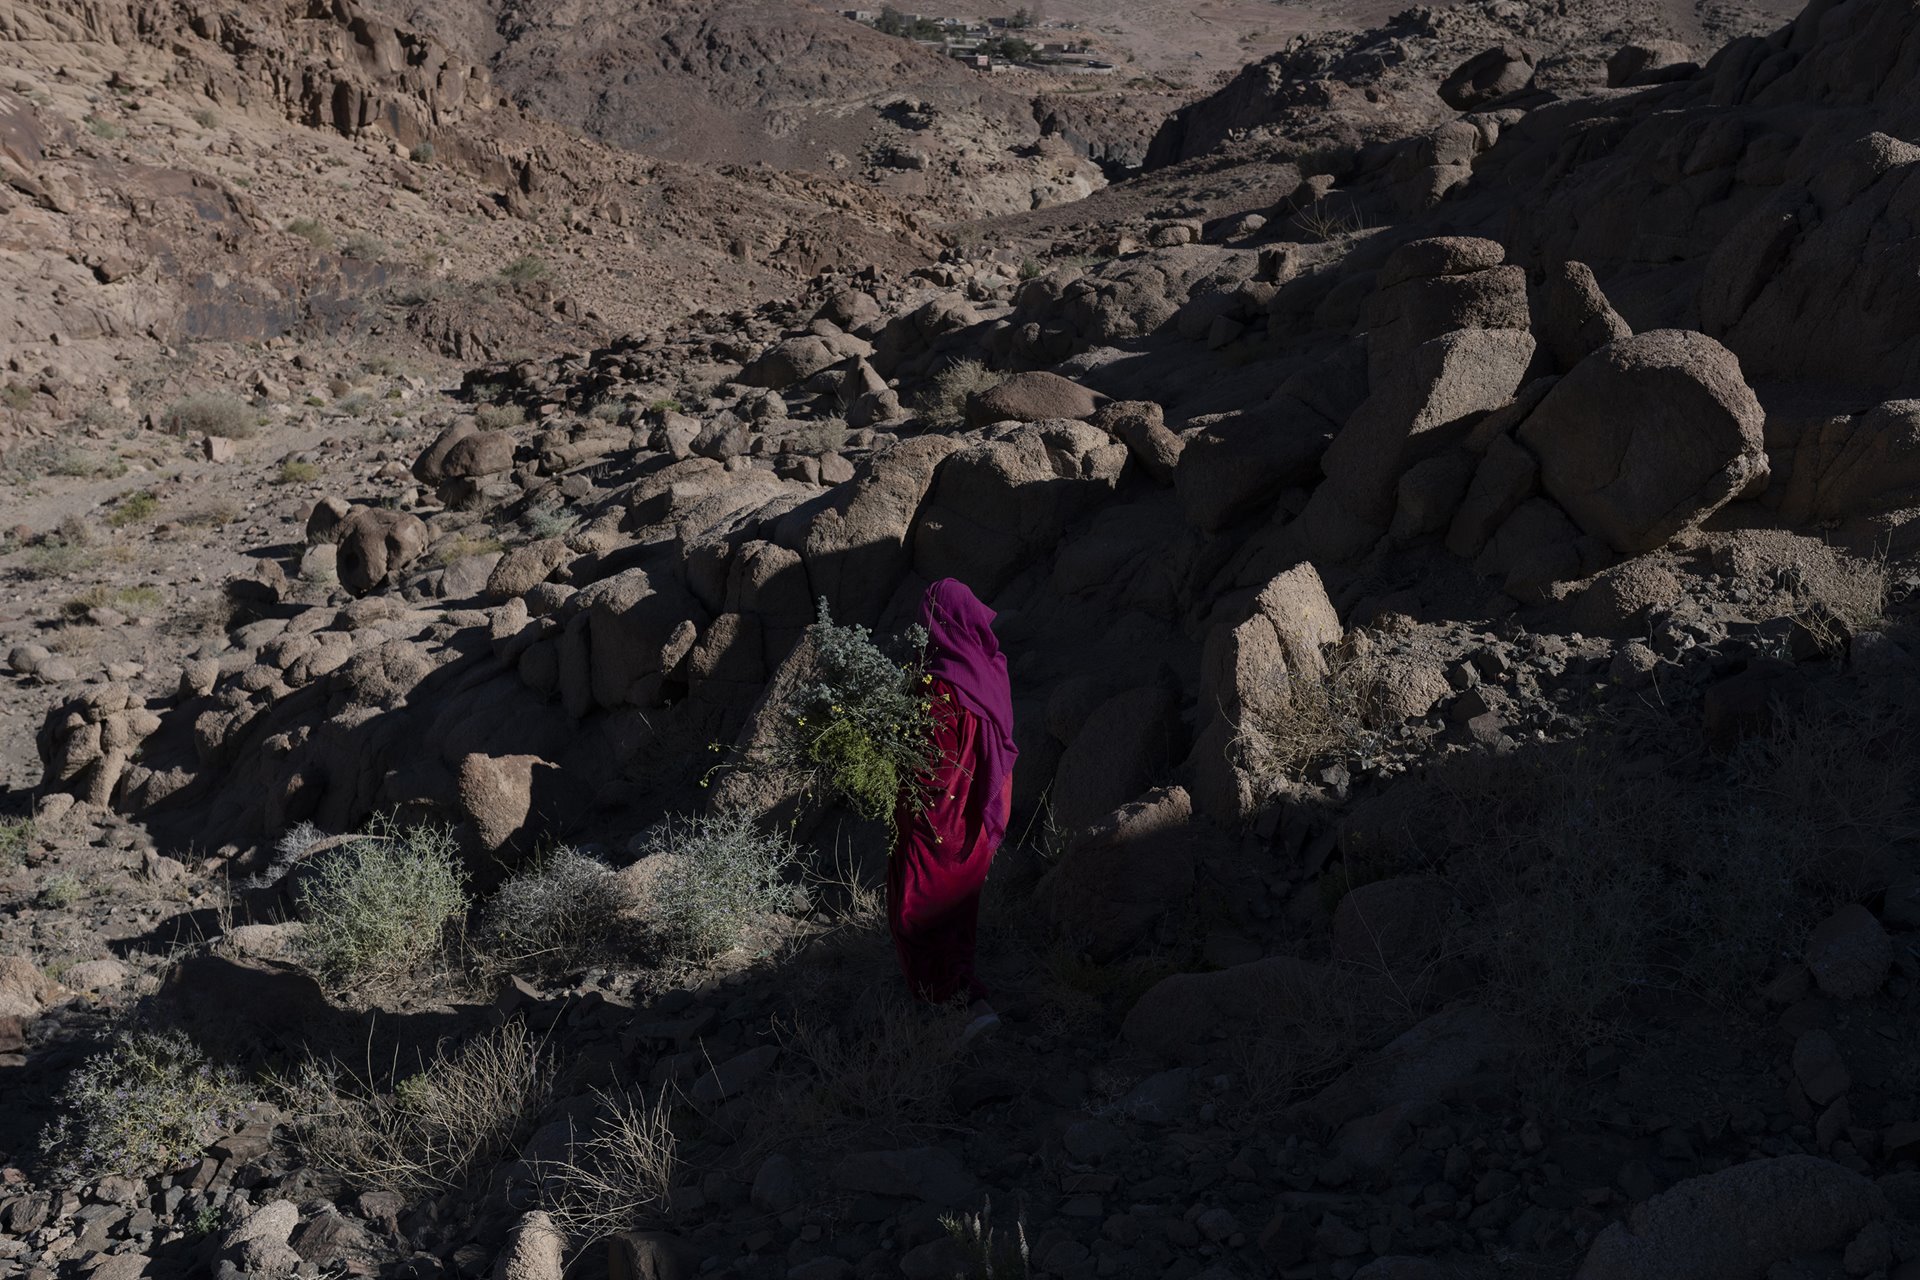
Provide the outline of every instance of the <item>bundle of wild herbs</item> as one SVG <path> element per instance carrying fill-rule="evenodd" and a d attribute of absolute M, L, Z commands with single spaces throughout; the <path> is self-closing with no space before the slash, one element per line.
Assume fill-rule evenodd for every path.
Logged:
<path fill-rule="evenodd" d="M 860 816 L 891 823 L 903 781 L 930 772 L 936 762 L 932 708 L 922 667 L 927 632 L 916 624 L 903 637 L 904 661 L 887 654 L 864 626 L 833 624 L 825 599 L 820 600 L 820 619 L 813 629 L 814 679 L 796 688 L 786 704 L 786 728 L 775 747 L 776 764 L 807 776 L 814 792 L 839 801 Z"/>

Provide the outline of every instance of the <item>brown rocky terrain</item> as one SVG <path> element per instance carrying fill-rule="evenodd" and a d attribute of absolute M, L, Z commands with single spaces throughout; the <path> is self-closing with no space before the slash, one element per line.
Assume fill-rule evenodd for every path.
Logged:
<path fill-rule="evenodd" d="M 856 96 L 793 71 L 755 85 L 650 58 L 631 92 L 707 78 L 715 99 L 673 105 L 778 164 L 747 169 L 641 153 L 578 80 L 582 11 L 378 19 L 351 7 L 15 7 L 0 17 L 7 519 L 1 552 L 0 1277 L 368 1275 L 866 1277 L 1887 1277 L 1920 1275 L 1920 800 L 1915 789 L 1920 501 L 1920 9 L 1904 0 L 1816 0 L 1799 14 L 1621 11 L 1494 1 L 1303 40 L 1166 120 L 1147 173 L 1066 203 L 1002 213 L 836 178 L 754 132 Z M 766 744 L 832 619 L 896 631 L 936 577 L 963 578 L 996 610 L 1017 697 L 1015 821 L 988 888 L 981 961 L 1007 1025 L 962 1048 L 952 1018 L 899 997 L 881 907 L 886 831 L 732 763 Z M 620 15 L 606 47 L 766 61 L 840 56 L 650 8 Z M 394 876 L 372 900 L 405 964 L 346 966 L 340 866 Z M 795 861 L 737 906 L 744 849 L 789 836 Z M 730 915 L 724 945 L 690 947 L 686 904 Z M 714 830 L 725 858 L 688 877 L 685 832 Z M 1063 111 L 1053 132 L 1078 156 L 1100 113 Z M 480 62 L 515 68 L 507 104 Z"/>

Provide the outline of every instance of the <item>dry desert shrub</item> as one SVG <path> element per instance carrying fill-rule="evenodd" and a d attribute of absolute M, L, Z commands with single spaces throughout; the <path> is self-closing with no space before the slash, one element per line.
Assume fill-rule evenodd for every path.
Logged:
<path fill-rule="evenodd" d="M 922 393 L 918 403 L 919 415 L 936 430 L 957 430 L 965 426 L 965 415 L 968 398 L 974 394 L 986 391 L 1002 380 L 978 360 L 967 359 L 953 362 L 939 371 L 928 389 Z"/>
<path fill-rule="evenodd" d="M 670 957 L 687 963 L 708 960 L 740 944 L 753 927 L 792 908 L 795 896 L 785 877 L 798 861 L 798 851 L 787 832 L 763 830 L 754 815 L 743 809 L 725 808 L 710 814 L 668 817 L 647 832 L 642 843 L 645 859 L 659 859 L 650 904 L 651 921 Z"/>
<path fill-rule="evenodd" d="M 182 436 L 203 435 L 240 439 L 252 436 L 258 424 L 258 415 L 253 408 L 234 396 L 218 393 L 202 393 L 181 398 L 168 407 L 161 419 L 162 428 L 170 434 Z"/>
<path fill-rule="evenodd" d="M 462 1187 L 497 1161 L 532 1125 L 551 1098 L 554 1068 L 548 1049 L 517 1019 L 419 1064 L 418 1070 L 397 1080 L 390 1091 L 378 1088 L 371 1075 L 360 1076 L 309 1059 L 281 1089 L 296 1120 L 300 1146 L 309 1160 L 355 1187 L 397 1191 L 410 1196 L 428 1196 Z"/>
<path fill-rule="evenodd" d="M 200 1154 L 210 1143 L 242 1127 L 251 1116 L 257 1099 L 232 1070 L 214 1063 L 184 1033 L 126 1026 L 117 1031 L 105 1049 L 86 1060 L 69 1079 L 58 1099 L 60 1111 L 41 1139 L 42 1152 L 57 1177 L 68 1184 L 110 1175 L 141 1178 L 158 1174 Z"/>
<path fill-rule="evenodd" d="M 476 424 L 482 430 L 503 430 L 522 425 L 526 420 L 526 412 L 522 406 L 510 404 L 482 404 L 475 409 Z"/>
<path fill-rule="evenodd" d="M 408 979 L 445 950 L 449 929 L 466 912 L 465 874 L 451 830 L 420 825 L 403 831 L 379 830 L 348 840 L 317 858 L 294 896 L 306 926 L 300 944 L 303 959 L 318 977 L 339 991 L 356 990 Z"/>
<path fill-rule="evenodd" d="M 1363 755 L 1373 738 L 1365 725 L 1372 666 L 1358 658 L 1336 661 L 1324 676 L 1309 672 L 1281 673 L 1261 684 L 1244 699 L 1238 732 L 1229 749 L 1234 764 L 1251 778 L 1257 795 L 1265 796 L 1300 778 L 1309 766 L 1332 757 Z"/>
<path fill-rule="evenodd" d="M 511 971 L 570 972 L 616 957 L 623 950 L 633 901 L 625 882 L 607 864 L 564 846 L 548 853 L 504 881 L 485 906 L 477 939 L 478 946 L 496 963 Z"/>
<path fill-rule="evenodd" d="M 0 819 L 0 872 L 9 871 L 23 864 L 36 839 L 35 821 L 29 817 L 14 818 Z"/>
<path fill-rule="evenodd" d="M 940 1223 L 960 1249 L 965 1262 L 967 1280 L 1022 1280 L 1031 1274 L 1030 1250 L 1024 1215 L 1017 1215 L 1011 1228 L 998 1228 L 994 1225 L 992 1203 L 989 1197 L 978 1212 L 961 1212 L 941 1216 Z"/>

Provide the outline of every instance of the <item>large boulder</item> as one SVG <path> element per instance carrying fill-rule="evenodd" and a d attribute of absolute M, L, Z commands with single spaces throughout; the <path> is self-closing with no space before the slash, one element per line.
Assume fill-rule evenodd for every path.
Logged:
<path fill-rule="evenodd" d="M 1472 111 L 1498 99 L 1525 89 L 1531 83 L 1534 73 L 1534 59 L 1532 53 L 1522 45 L 1508 43 L 1489 48 L 1467 60 L 1446 77 L 1439 88 L 1440 97 L 1449 106 L 1460 111 Z"/>
<path fill-rule="evenodd" d="M 1650 40 L 1629 43 L 1614 52 L 1607 61 L 1607 83 L 1609 87 L 1638 87 L 1689 78 L 1701 69 L 1692 52 L 1685 44 L 1670 40 Z"/>
<path fill-rule="evenodd" d="M 1369 389 L 1367 344 L 1357 340 L 1344 343 L 1322 359 L 1289 377 L 1263 404 L 1243 411 L 1195 419 L 1186 433 L 1173 481 L 1185 518 L 1203 531 L 1213 532 L 1247 516 L 1261 514 L 1265 505 L 1286 489 L 1312 486 L 1319 478 L 1322 457 L 1338 429 L 1366 398 Z"/>
<path fill-rule="evenodd" d="M 1070 832 L 1092 824 L 1141 793 L 1185 753 L 1186 732 L 1180 718 L 1178 696 L 1163 688 L 1147 687 L 1129 690 L 1111 697 L 1094 710 L 1066 750 L 1060 762 L 1051 794 L 1052 818 L 1058 829 Z"/>
<path fill-rule="evenodd" d="M 559 658 L 560 693 L 569 713 L 579 717 L 596 706 L 605 710 L 627 705 L 659 706 L 664 672 L 671 670 L 691 649 L 705 616 L 675 574 L 664 573 L 654 576 L 638 566 L 589 585 L 568 602 L 574 611 L 561 635 Z"/>
<path fill-rule="evenodd" d="M 928 580 L 951 576 L 968 583 L 983 598 L 996 594 L 1023 568 L 1055 547 L 1069 523 L 1112 491 L 1128 458 L 1126 446 L 1093 426 L 1076 421 L 1056 420 L 1020 425 L 966 446 L 946 460 L 938 471 L 925 508 L 914 528 L 913 567 Z"/>
<path fill-rule="evenodd" d="M 1247 516 L 1260 514 L 1276 495 L 1290 488 L 1308 486 L 1318 477 L 1321 459 L 1333 435 L 1333 427 L 1320 418 L 1300 418 L 1259 409 L 1217 417 L 1185 437 L 1173 483 L 1188 522 L 1211 533 Z"/>
<path fill-rule="evenodd" d="M 1408 242 L 1386 259 L 1363 309 L 1370 377 L 1377 383 L 1389 377 L 1417 347 L 1461 328 L 1528 330 L 1531 320 L 1524 268 L 1501 264 L 1506 250 L 1496 241 L 1456 235 Z"/>
<path fill-rule="evenodd" d="M 1291 697 L 1291 680 L 1324 680 L 1328 670 L 1323 650 L 1343 636 L 1339 618 L 1312 563 L 1303 562 L 1274 577 L 1254 599 L 1241 620 L 1218 624 L 1208 635 L 1202 651 L 1201 709 L 1207 718 L 1186 765 L 1199 812 L 1229 824 L 1249 818 L 1267 798 L 1265 787 L 1274 780 L 1261 777 L 1246 759 L 1240 745 L 1246 732 L 1281 721 Z"/>
<path fill-rule="evenodd" d="M 475 421 L 472 417 L 461 417 L 442 430 L 416 459 L 411 469 L 415 478 L 428 485 L 437 485 L 445 476 L 445 460 L 455 445 L 479 431 Z"/>
<path fill-rule="evenodd" d="M 1885 1196 L 1871 1180 L 1836 1163 L 1808 1155 L 1792 1155 L 1743 1163 L 1684 1181 L 1636 1206 L 1626 1221 L 1610 1226 L 1594 1240 L 1574 1280 L 1641 1280 L 1655 1276 L 1676 1280 L 1760 1280 L 1777 1264 L 1847 1245 L 1866 1225 L 1890 1213 Z"/>
<path fill-rule="evenodd" d="M 1066 941 L 1104 963 L 1144 940 L 1157 921 L 1188 899 L 1195 885 L 1197 853 L 1206 840 L 1206 827 L 1194 824 L 1188 793 L 1178 786 L 1157 790 L 1119 808 L 1080 834 L 1036 887 L 1034 899 Z"/>
<path fill-rule="evenodd" d="M 1331 929 L 1334 959 L 1380 971 L 1404 971 L 1427 959 L 1440 944 L 1447 930 L 1451 895 L 1445 881 L 1435 876 L 1397 876 L 1355 887 L 1345 895 L 1335 911 Z"/>
<path fill-rule="evenodd" d="M 1507 519 L 1537 491 L 1538 465 L 1532 454 L 1506 436 L 1495 437 L 1478 463 L 1466 494 L 1451 520 L 1445 545 L 1456 555 L 1466 558 L 1477 556 Z"/>
<path fill-rule="evenodd" d="M 1141 996 L 1122 1022 L 1122 1036 L 1134 1049 L 1178 1060 L 1197 1060 L 1215 1038 L 1252 1034 L 1283 1034 L 1287 1025 L 1301 1021 L 1317 1008 L 1333 979 L 1331 970 L 1290 956 L 1274 956 L 1212 972 L 1175 974 L 1161 980 Z"/>
<path fill-rule="evenodd" d="M 805 380 L 837 363 L 844 356 L 827 339 L 813 335 L 803 335 L 776 342 L 745 367 L 735 381 L 746 386 L 783 390 Z"/>
<path fill-rule="evenodd" d="M 1501 1091 L 1510 1086 L 1499 1073 L 1520 1046 L 1511 1030 L 1486 1008 L 1471 1004 L 1454 1006 L 1426 1018 L 1350 1068 L 1318 1094 L 1294 1106 L 1294 1115 L 1311 1118 L 1329 1130 L 1396 1104 L 1442 1101 L 1482 1086 Z"/>
<path fill-rule="evenodd" d="M 58 989 L 33 963 L 24 957 L 0 954 L 0 1018 L 35 1018 L 52 999 Z"/>
<path fill-rule="evenodd" d="M 1597 349 L 1631 336 L 1631 329 L 1610 304 L 1590 268 L 1582 262 L 1564 262 L 1549 268 L 1541 292 L 1537 329 L 1541 345 L 1560 371 L 1570 370 Z"/>
<path fill-rule="evenodd" d="M 142 742 L 161 727 L 160 717 L 146 708 L 127 685 L 111 683 L 89 687 L 82 693 L 49 709 L 37 734 L 36 747 L 43 766 L 42 791 L 63 791 L 86 803 L 102 807 L 110 805 Z"/>
<path fill-rule="evenodd" d="M 439 469 L 442 478 L 465 479 L 495 475 L 512 470 L 516 442 L 511 434 L 504 431 L 475 431 L 457 439 L 445 453 Z"/>
<path fill-rule="evenodd" d="M 1768 408 L 1764 440 L 1772 473 L 1763 500 L 1789 521 L 1831 520 L 1920 507 L 1920 398 L 1887 402 L 1857 413 L 1847 409 L 1806 412 Z"/>
<path fill-rule="evenodd" d="M 545 1212 L 536 1210 L 522 1216 L 509 1234 L 505 1247 L 496 1260 L 492 1274 L 493 1280 L 561 1280 L 564 1272 L 563 1260 L 566 1238 Z"/>
<path fill-rule="evenodd" d="M 835 505 L 804 517 L 804 525 L 794 530 L 784 524 L 776 540 L 799 551 L 814 592 L 828 601 L 835 618 L 843 622 L 874 623 L 912 562 L 909 538 L 939 464 L 962 446 L 963 441 L 943 435 L 927 435 L 903 441 L 872 459 L 864 475 L 835 491 Z"/>
<path fill-rule="evenodd" d="M 1063 376 L 1048 371 L 1033 371 L 1015 374 L 992 387 L 969 395 L 966 406 L 966 418 L 969 426 L 980 427 L 1004 421 L 1036 422 L 1054 419 L 1086 420 L 1092 418 L 1106 398 Z"/>
<path fill-rule="evenodd" d="M 1524 378 L 1534 352 L 1534 338 L 1523 329 L 1474 329 L 1452 332 L 1416 347 L 1359 407 L 1329 446 L 1322 463 L 1327 479 L 1315 491 L 1302 518 L 1302 529 L 1316 554 L 1335 560 L 1347 560 L 1367 550 L 1392 524 L 1399 478 L 1413 465 L 1458 444 L 1481 417 L 1511 400 Z"/>
<path fill-rule="evenodd" d="M 364 506 L 356 508 L 340 523 L 336 569 L 340 584 L 356 596 L 363 596 L 395 580 L 425 549 L 429 540 L 428 528 L 419 517 L 403 512 Z"/>
<path fill-rule="evenodd" d="M 506 850 L 524 853 L 531 840 L 530 821 L 533 817 L 537 773 L 555 767 L 533 754 L 497 757 L 474 753 L 461 758 L 456 774 L 460 813 L 473 829 L 480 849 L 491 855 Z"/>
<path fill-rule="evenodd" d="M 1764 414 L 1731 352 L 1704 333 L 1660 329 L 1611 343 L 1589 356 L 1552 387 L 1517 432 L 1520 440 L 1540 461 L 1542 486 L 1583 530 L 1627 555 L 1657 549 L 1679 532 L 1695 526 L 1769 473 L 1763 438 Z"/>
<path fill-rule="evenodd" d="M 1136 463 L 1159 485 L 1172 485 L 1183 449 L 1183 441 L 1164 425 L 1164 412 L 1159 404 L 1149 401 L 1120 401 L 1103 405 L 1092 419 L 1093 424 L 1125 443 Z"/>

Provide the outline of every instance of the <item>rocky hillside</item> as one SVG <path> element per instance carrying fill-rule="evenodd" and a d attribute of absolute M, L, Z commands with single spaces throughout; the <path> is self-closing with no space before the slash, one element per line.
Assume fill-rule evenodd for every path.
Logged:
<path fill-rule="evenodd" d="M 116 360 L 168 344 L 411 330 L 446 355 L 468 358 L 582 342 L 591 334 L 680 315 L 705 298 L 758 292 L 832 266 L 912 264 L 930 250 L 899 205 L 827 181 L 768 171 L 723 172 L 642 158 L 577 139 L 506 104 L 483 70 L 419 34 L 348 5 L 299 18 L 271 7 L 236 7 L 216 15 L 167 3 L 71 7 L 23 0 L 0 13 L 11 82 L 0 89 L 0 197 L 10 227 L 0 353 L 28 378 L 8 406 L 18 426 L 79 414 L 96 393 L 87 380 Z"/>
<path fill-rule="evenodd" d="M 1774 0 L 1749 5 L 1689 4 L 1642 0 L 1631 3 L 1527 5 L 1498 0 L 1473 3 L 1408 9 L 1381 26 L 1360 32 L 1338 29 L 1295 37 L 1285 49 L 1245 68 L 1221 90 L 1170 115 L 1155 136 L 1145 163 L 1154 168 L 1218 151 L 1228 142 L 1296 154 L 1325 144 L 1338 147 L 1391 139 L 1444 120 L 1455 103 L 1434 94 L 1434 84 L 1471 55 L 1505 43 L 1524 58 L 1528 72 L 1500 88 L 1506 92 L 1530 85 L 1541 89 L 1580 92 L 1622 83 L 1607 63 L 1628 42 L 1659 50 L 1657 65 L 1670 68 L 1690 63 L 1734 37 L 1771 30 L 1793 13 L 1793 5 Z"/>
<path fill-rule="evenodd" d="M 225 353 L 220 374 L 305 380 L 248 404 L 184 400 L 33 502 L 1 557 L 12 687 L 4 726 L 35 743 L 0 833 L 0 1275 L 1908 1277 L 1920 1266 L 1920 10 L 1904 0 L 1822 0 L 1763 34 L 1682 48 L 1520 6 L 1479 47 L 1422 46 L 1433 14 L 1345 47 L 1395 53 L 1404 78 L 1357 85 L 1300 146 L 1258 131 L 1310 115 L 1339 61 L 1278 57 L 1175 121 L 1166 165 L 1072 205 L 958 224 L 937 262 L 829 266 L 773 299 L 418 371 L 322 343 Z M 996 611 L 1016 701 L 1013 831 L 989 882 L 981 961 L 1006 1025 L 959 1047 L 947 1013 L 898 997 L 880 891 L 887 835 L 739 764 L 780 733 L 833 621 L 897 632 L 929 580 L 966 580 Z M 1580 32 L 1559 54 L 1517 41 L 1561 18 Z"/>
<path fill-rule="evenodd" d="M 501 87 L 534 113 L 628 150 L 699 165 L 771 165 L 777 169 L 835 174 L 930 208 L 991 215 L 1079 199 L 1105 181 L 1085 153 L 1045 144 L 1033 107 L 1030 77 L 984 77 L 937 53 L 800 0 L 728 0 L 718 3 L 660 0 L 606 7 L 566 0 L 514 0 L 493 6 L 494 30 L 485 36 L 472 32 L 471 5 L 415 5 L 430 30 L 467 31 Z"/>

